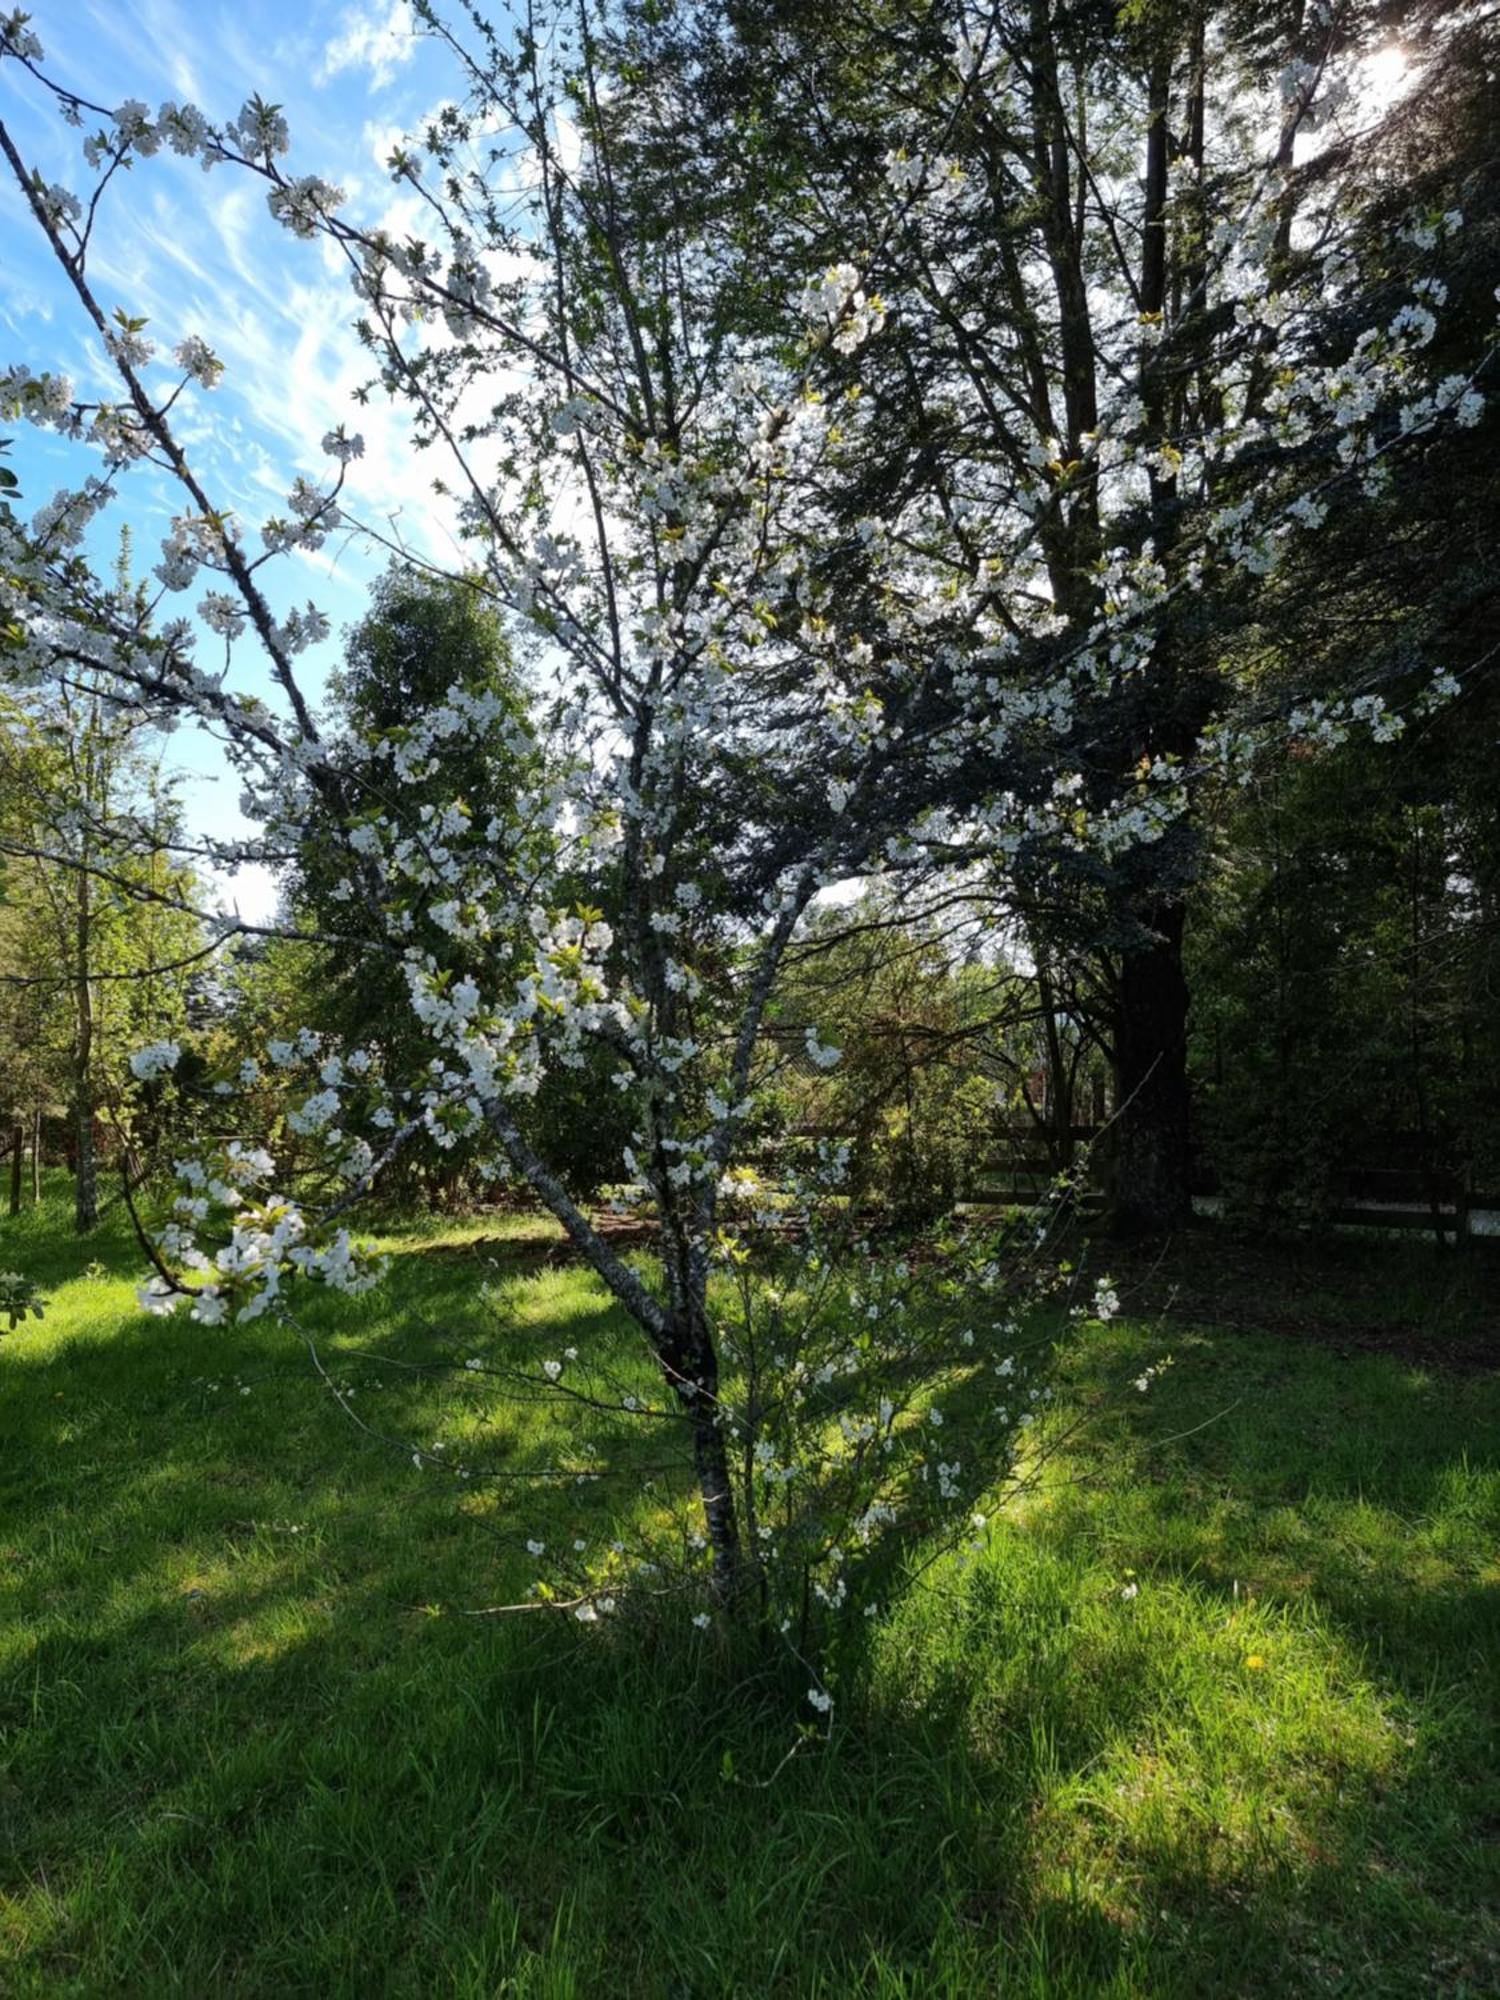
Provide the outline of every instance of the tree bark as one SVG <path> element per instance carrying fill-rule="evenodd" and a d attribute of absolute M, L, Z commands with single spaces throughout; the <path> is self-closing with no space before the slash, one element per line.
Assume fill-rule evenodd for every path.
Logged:
<path fill-rule="evenodd" d="M 745 1566 L 724 1433 L 719 1418 L 716 1383 L 713 1393 L 700 1393 L 694 1398 L 693 1421 L 694 1460 L 711 1554 L 714 1599 L 725 1609 L 735 1609 L 744 1595 Z"/>
<path fill-rule="evenodd" d="M 691 1427 L 694 1461 L 711 1560 L 713 1597 L 724 1610 L 736 1610 L 745 1598 L 746 1564 L 720 1408 L 718 1356 L 707 1308 L 709 1259 L 690 1243 L 683 1279 L 682 1302 L 656 1346 L 669 1389 L 676 1394 Z"/>
<path fill-rule="evenodd" d="M 21 1206 L 22 1172 L 25 1133 L 22 1122 L 17 1118 L 12 1133 L 9 1213 L 13 1216 L 18 1214 Z"/>
<path fill-rule="evenodd" d="M 1188 987 L 1181 961 L 1185 908 L 1178 902 L 1156 905 L 1143 914 L 1151 938 L 1124 954 L 1116 987 L 1114 1030 L 1116 1097 L 1112 1175 L 1111 1227 L 1120 1236 L 1159 1235 L 1191 1220 L 1191 1109 L 1187 1070 Z"/>
<path fill-rule="evenodd" d="M 43 1113 L 41 1106 L 36 1106 L 33 1112 L 31 1146 L 31 1197 L 33 1205 L 41 1200 Z"/>
<path fill-rule="evenodd" d="M 79 1234 L 89 1233 L 98 1221 L 97 1176 L 93 1103 L 86 1083 L 81 1081 L 73 1109 L 75 1150 L 75 1231 Z"/>
<path fill-rule="evenodd" d="M 98 1221 L 94 1105 L 92 1083 L 95 1023 L 91 979 L 91 883 L 86 868 L 78 877 L 76 924 L 76 964 L 75 971 L 76 1017 L 73 1112 L 75 1145 L 75 1231 L 81 1235 L 93 1230 Z M 89 853 L 85 846 L 85 864 Z"/>

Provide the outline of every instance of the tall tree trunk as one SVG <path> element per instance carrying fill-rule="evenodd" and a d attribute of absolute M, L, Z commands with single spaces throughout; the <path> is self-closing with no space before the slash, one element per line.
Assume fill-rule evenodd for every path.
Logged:
<path fill-rule="evenodd" d="M 1084 438 L 1098 429 L 1098 347 L 1092 324 L 1081 207 L 1075 207 L 1072 173 L 1073 160 L 1063 95 L 1053 9 L 1049 0 L 1031 0 L 1029 53 L 1033 72 L 1031 148 L 1034 182 L 1057 310 L 1057 330 L 1063 400 L 1061 444 L 1065 461 L 1081 457 Z M 1060 612 L 1078 625 L 1087 626 L 1096 614 L 1098 591 L 1094 568 L 1100 549 L 1097 483 L 1083 481 L 1066 511 L 1049 509 L 1043 540 L 1053 595 Z"/>
<path fill-rule="evenodd" d="M 31 1198 L 34 1205 L 41 1199 L 41 1166 L 43 1127 L 43 1111 L 39 1104 L 33 1109 L 31 1147 Z"/>
<path fill-rule="evenodd" d="M 19 1118 L 15 1122 L 12 1135 L 9 1213 L 14 1216 L 19 1213 L 21 1203 L 22 1175 L 25 1133 L 23 1125 Z"/>
<path fill-rule="evenodd" d="M 1116 988 L 1114 1030 L 1116 1107 L 1112 1161 L 1112 1229 L 1120 1236 L 1158 1234 L 1184 1224 L 1191 1216 L 1191 1111 L 1187 1071 L 1187 1031 L 1189 992 L 1181 961 L 1185 911 L 1180 901 L 1155 906 L 1143 914 L 1152 937 L 1123 956 Z"/>
<path fill-rule="evenodd" d="M 1037 955 L 1037 982 L 1046 1047 L 1049 1086 L 1044 1131 L 1050 1169 L 1053 1174 L 1067 1171 L 1073 1165 L 1074 1153 L 1073 1127 L 1074 1119 L 1072 1079 L 1060 1030 L 1058 1006 L 1044 947 Z"/>
<path fill-rule="evenodd" d="M 1187 1025 L 1189 993 L 1181 956 L 1185 914 L 1182 902 L 1159 897 L 1129 911 L 1147 935 L 1124 952 L 1116 989 L 1113 1030 L 1116 1112 L 1111 1222 L 1118 1236 L 1160 1234 L 1190 1219 L 1190 1100 L 1187 1073 Z M 1139 290 L 1142 316 L 1158 321 L 1168 303 L 1169 116 L 1174 45 L 1164 34 L 1151 53 L 1147 79 L 1149 115 Z M 1157 640 L 1145 730 L 1136 747 L 1146 759 L 1167 748 L 1188 757 L 1195 746 L 1199 717 L 1180 685 L 1170 632 Z M 1139 359 L 1141 401 L 1149 430 L 1167 442 L 1170 430 L 1169 385 L 1153 341 L 1146 340 Z M 1153 468 L 1149 481 L 1154 543 L 1160 553 L 1175 541 L 1176 477 L 1169 471 Z M 1164 730 L 1149 709 L 1153 704 L 1166 721 Z"/>

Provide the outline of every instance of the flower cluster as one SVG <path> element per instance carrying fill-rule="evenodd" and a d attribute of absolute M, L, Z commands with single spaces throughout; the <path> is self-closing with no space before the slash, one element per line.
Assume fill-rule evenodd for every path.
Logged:
<path fill-rule="evenodd" d="M 133 1053 L 130 1058 L 130 1068 L 136 1079 L 150 1081 L 175 1070 L 181 1056 L 180 1044 L 172 1041 L 162 1041 L 148 1045 Z"/>

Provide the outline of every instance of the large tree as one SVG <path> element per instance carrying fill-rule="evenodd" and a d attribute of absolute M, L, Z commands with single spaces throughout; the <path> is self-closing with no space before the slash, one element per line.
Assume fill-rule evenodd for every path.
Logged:
<path fill-rule="evenodd" d="M 1095 664 L 1056 718 L 1056 754 L 1095 811 L 1119 806 L 1143 771 L 1174 770 L 1183 782 L 1171 820 L 1106 854 L 1019 813 L 1002 874 L 1013 909 L 1047 910 L 1053 948 L 1091 964 L 1116 1071 L 1113 1188 L 1120 1227 L 1158 1229 L 1187 1216 L 1191 1159 L 1183 934 L 1187 892 L 1199 867 L 1198 801 L 1219 777 L 1204 736 L 1273 721 L 1264 657 L 1282 652 L 1282 714 L 1308 698 L 1410 700 L 1415 667 L 1384 677 L 1369 657 L 1309 643 L 1310 628 L 1346 590 L 1344 569 L 1321 552 L 1286 561 L 1338 495 L 1334 533 L 1367 573 L 1379 565 L 1425 453 L 1384 481 L 1398 417 L 1357 443 L 1345 421 L 1374 387 L 1374 373 L 1304 377 L 1308 359 L 1342 359 L 1362 315 L 1367 355 L 1405 326 L 1420 349 L 1434 331 L 1410 291 L 1452 260 L 1485 269 L 1495 203 L 1469 131 L 1483 130 L 1494 27 L 1433 5 L 1241 6 L 879 4 L 825 7 L 726 0 L 721 11 L 647 9 L 626 34 L 645 93 L 659 71 L 699 82 L 716 116 L 695 143 L 715 153 L 714 188 L 768 275 L 743 304 L 751 326 L 773 295 L 851 256 L 887 304 L 891 330 L 848 370 L 861 399 L 836 504 L 844 522 L 872 517 L 944 552 L 957 579 L 1003 568 L 1012 656 L 1026 664 L 1040 644 Z M 1425 366 L 1458 398 L 1489 352 L 1492 312 L 1457 297 Z M 1369 96 L 1368 58 L 1404 34 L 1412 53 L 1404 98 L 1390 111 Z M 1027 699 L 976 635 L 997 735 L 1010 735 Z M 1123 585 L 1156 597 L 1148 636 L 1123 647 L 1107 629 Z M 1267 517 L 1263 496 L 1278 485 L 1293 504 L 1286 519 Z M 1036 527 L 1017 561 L 1016 516 Z M 1476 433 L 1466 463 L 1482 468 L 1487 445 Z"/>

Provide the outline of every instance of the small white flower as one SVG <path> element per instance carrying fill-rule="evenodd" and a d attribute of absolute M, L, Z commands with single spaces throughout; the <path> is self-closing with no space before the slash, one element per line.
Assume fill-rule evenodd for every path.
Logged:
<path fill-rule="evenodd" d="M 199 614 L 210 629 L 228 639 L 235 639 L 244 631 L 246 613 L 238 600 L 222 592 L 208 592 L 200 601 L 198 607 Z"/>
<path fill-rule="evenodd" d="M 191 335 L 178 344 L 174 351 L 174 359 L 178 367 L 203 387 L 211 390 L 217 386 L 224 372 L 224 365 L 200 336 Z"/>
<path fill-rule="evenodd" d="M 806 1051 L 809 1058 L 818 1069 L 825 1070 L 830 1069 L 837 1064 L 841 1057 L 842 1051 L 835 1046 L 820 1044 L 814 1028 L 809 1027 L 806 1032 Z"/>
<path fill-rule="evenodd" d="M 130 1069 L 139 1080 L 150 1080 L 174 1069 L 180 1059 L 181 1048 L 175 1041 L 162 1041 L 148 1045 L 130 1056 Z"/>

